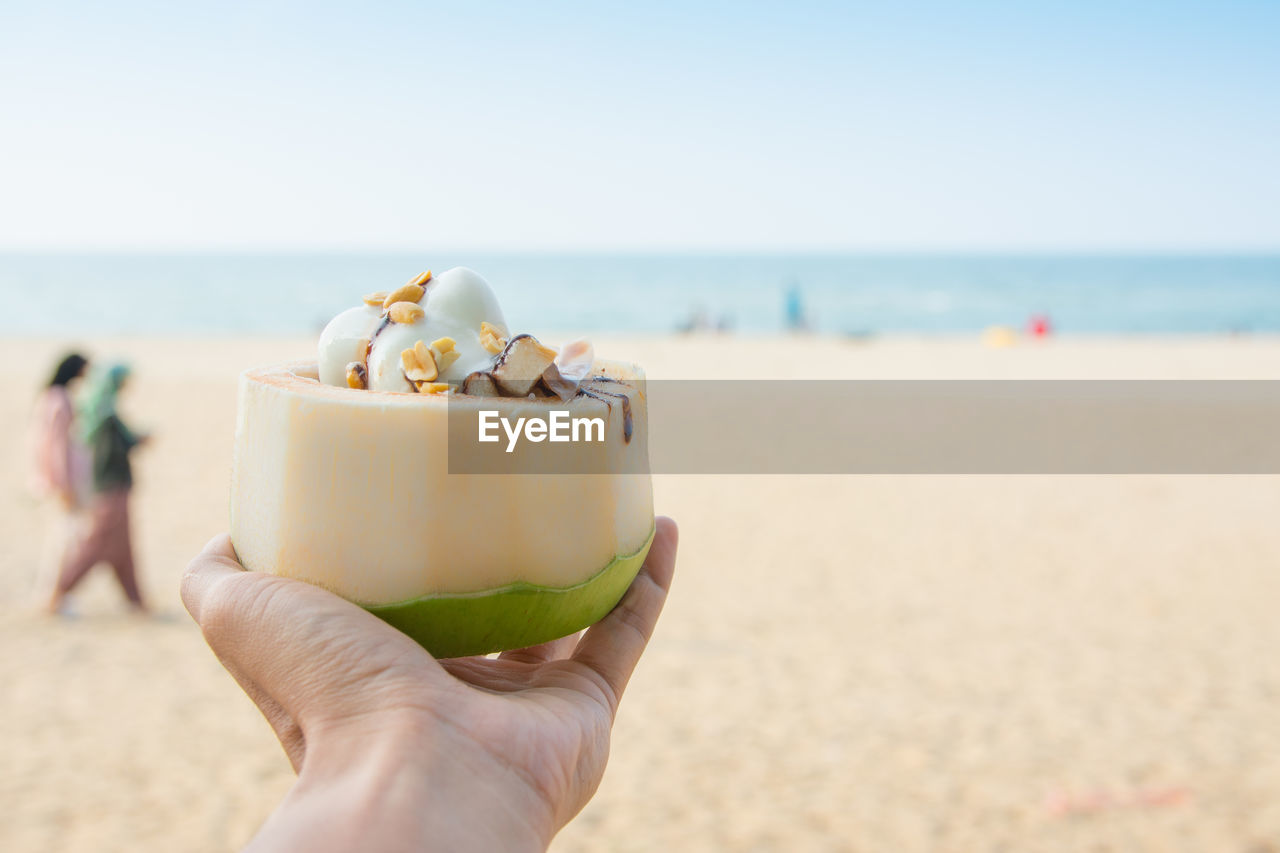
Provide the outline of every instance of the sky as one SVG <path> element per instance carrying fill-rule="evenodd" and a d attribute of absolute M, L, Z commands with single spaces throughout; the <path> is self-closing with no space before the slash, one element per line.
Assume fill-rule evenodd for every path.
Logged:
<path fill-rule="evenodd" d="M 418 250 L 437 247 L 535 251 L 1163 251 L 1280 250 L 1280 3 L 864 3 L 478 2 L 29 3 L 0 0 L 0 250 Z"/>

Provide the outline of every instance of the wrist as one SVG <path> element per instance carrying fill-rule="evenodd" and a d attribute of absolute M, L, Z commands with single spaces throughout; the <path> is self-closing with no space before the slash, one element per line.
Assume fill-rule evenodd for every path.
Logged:
<path fill-rule="evenodd" d="M 425 714 L 371 724 L 369 719 L 308 737 L 307 752 L 297 783 L 255 841 L 282 833 L 270 849 L 363 850 L 545 851 L 555 830 L 550 804 L 509 764 Z"/>

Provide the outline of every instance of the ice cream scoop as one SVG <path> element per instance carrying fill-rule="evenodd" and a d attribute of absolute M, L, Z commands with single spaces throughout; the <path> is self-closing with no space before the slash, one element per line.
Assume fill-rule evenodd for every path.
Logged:
<path fill-rule="evenodd" d="M 386 299 L 395 293 L 374 293 L 361 305 L 338 314 L 321 333 L 318 349 L 319 378 L 325 385 L 348 386 L 348 367 L 354 363 L 363 364 L 366 370 L 365 387 L 371 390 L 410 392 L 414 390 L 404 372 L 400 354 L 420 341 L 428 347 L 441 339 L 450 339 L 459 358 L 439 373 L 438 382 L 460 381 L 470 373 L 485 369 L 495 355 L 481 343 L 482 324 L 487 323 L 507 334 L 507 327 L 497 298 L 487 280 L 467 267 L 456 267 L 424 280 L 422 292 L 414 302 L 421 306 L 421 316 L 410 322 L 396 322 L 387 315 Z"/>

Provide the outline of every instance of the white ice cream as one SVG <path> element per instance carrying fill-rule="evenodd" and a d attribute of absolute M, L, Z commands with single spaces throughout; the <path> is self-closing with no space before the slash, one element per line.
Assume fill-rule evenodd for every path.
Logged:
<path fill-rule="evenodd" d="M 378 331 L 382 323 L 382 308 L 363 305 L 340 313 L 323 330 L 319 343 L 319 379 L 325 384 L 345 387 L 348 363 L 364 361 L 364 346 L 372 339 L 367 365 L 370 390 L 408 392 L 413 390 L 401 371 L 401 352 L 421 340 L 429 347 L 435 340 L 445 337 L 452 338 L 461 357 L 440 374 L 438 382 L 459 381 L 472 372 L 489 368 L 495 357 L 479 343 L 481 323 L 488 322 L 510 336 L 496 297 L 486 280 L 474 271 L 464 267 L 456 267 L 434 276 L 427 284 L 425 294 L 419 303 L 424 310 L 424 317 L 411 324 L 390 323 Z"/>

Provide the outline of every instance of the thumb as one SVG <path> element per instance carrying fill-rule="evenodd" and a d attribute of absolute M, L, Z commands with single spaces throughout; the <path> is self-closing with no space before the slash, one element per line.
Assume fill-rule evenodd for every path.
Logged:
<path fill-rule="evenodd" d="M 248 680 L 282 708 L 305 732 L 311 726 L 379 710 L 377 682 L 408 674 L 420 687 L 447 678 L 437 663 L 415 642 L 359 607 L 323 589 L 301 581 L 246 571 L 237 561 L 228 536 L 213 539 L 188 567 L 181 584 L 181 598 L 223 665 L 243 683 Z"/>

